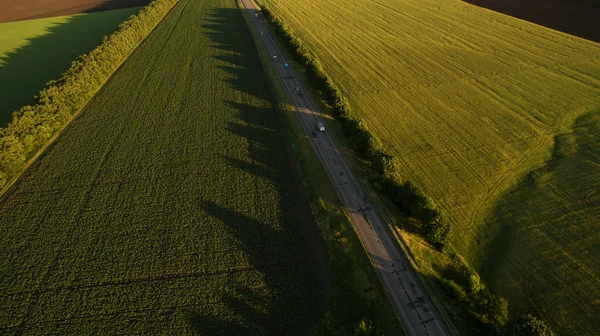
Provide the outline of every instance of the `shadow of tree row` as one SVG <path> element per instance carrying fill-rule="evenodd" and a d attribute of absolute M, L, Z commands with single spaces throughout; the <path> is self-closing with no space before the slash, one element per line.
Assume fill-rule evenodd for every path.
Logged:
<path fill-rule="evenodd" d="M 600 30 L 598 27 L 597 19 L 600 14 L 600 2 L 593 0 L 462 0 L 471 4 L 521 19 L 569 34 L 584 38 L 596 42 L 600 42 Z"/>
<path fill-rule="evenodd" d="M 226 285 L 227 291 L 220 293 L 221 301 L 231 313 L 224 316 L 217 316 L 198 310 L 189 313 L 189 324 L 194 331 L 203 335 L 245 335 L 306 334 L 312 332 L 311 324 L 321 297 L 320 281 L 316 273 L 314 262 L 306 252 L 307 242 L 302 231 L 301 215 L 295 204 L 294 191 L 298 192 L 299 187 L 291 182 L 292 174 L 286 162 L 286 154 L 275 110 L 271 101 L 261 65 L 249 32 L 240 10 L 236 8 L 216 8 L 201 24 L 205 34 L 220 52 L 214 57 L 225 64 L 217 67 L 229 75 L 225 80 L 233 90 L 239 91 L 251 96 L 254 102 L 249 104 L 237 101 L 224 101 L 237 112 L 226 128 L 229 132 L 244 139 L 247 146 L 247 158 L 240 159 L 223 152 L 222 157 L 230 164 L 231 168 L 245 172 L 257 178 L 268 180 L 277 191 L 277 220 L 282 227 L 274 228 L 267 223 L 242 213 L 207 200 L 200 200 L 199 205 L 211 216 L 220 220 L 248 258 L 250 265 L 263 276 L 264 288 L 257 289 L 232 277 Z"/>
<path fill-rule="evenodd" d="M 88 52 L 101 43 L 103 37 L 115 31 L 121 22 L 125 21 L 131 14 L 136 14 L 139 8 L 131 8 L 112 11 L 107 11 L 114 8 L 113 2 L 107 2 L 87 10 L 100 13 L 78 15 L 67 19 L 63 22 L 54 24 L 45 29 L 42 35 L 28 38 L 26 44 L 0 58 L 0 128 L 11 121 L 13 112 L 17 110 L 22 106 L 35 103 L 35 97 L 44 87 L 48 81 L 59 78 L 62 73 L 66 71 L 77 57 Z"/>

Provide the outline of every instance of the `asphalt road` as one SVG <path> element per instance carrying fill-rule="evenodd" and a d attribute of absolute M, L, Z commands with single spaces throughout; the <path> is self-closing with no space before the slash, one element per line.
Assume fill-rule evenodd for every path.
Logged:
<path fill-rule="evenodd" d="M 298 117 L 318 157 L 326 170 L 350 216 L 363 244 L 366 249 L 401 322 L 409 335 L 449 335 L 431 307 L 430 300 L 422 289 L 419 280 L 404 255 L 390 236 L 385 226 L 365 196 L 341 152 L 327 131 L 321 132 L 317 129 L 317 123 L 323 122 L 311 99 L 305 95 L 306 91 L 291 67 L 285 67 L 286 61 L 277 43 L 262 21 L 262 17 L 250 1 L 242 0 L 245 9 L 249 11 L 250 21 L 265 47 L 290 99 L 290 103 L 294 105 Z M 277 60 L 272 59 L 275 55 Z"/>

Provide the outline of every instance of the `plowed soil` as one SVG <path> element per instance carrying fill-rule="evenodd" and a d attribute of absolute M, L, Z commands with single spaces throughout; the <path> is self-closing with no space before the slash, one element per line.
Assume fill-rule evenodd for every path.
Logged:
<path fill-rule="evenodd" d="M 597 42 L 600 42 L 600 30 L 598 27 L 597 19 L 600 13 L 600 3 L 592 0 L 481 0 L 465 0 L 469 3 L 521 19 L 573 35 Z"/>
<path fill-rule="evenodd" d="M 102 11 L 123 8 L 142 6 L 147 4 L 150 0 L 63 0 L 59 1 L 53 0 L 0 0 L 0 22 L 14 21 L 75 14 Z"/>

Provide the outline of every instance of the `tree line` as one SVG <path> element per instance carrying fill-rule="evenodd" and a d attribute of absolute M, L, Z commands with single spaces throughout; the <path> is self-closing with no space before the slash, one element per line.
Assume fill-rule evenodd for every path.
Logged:
<path fill-rule="evenodd" d="M 88 53 L 80 56 L 72 63 L 70 68 L 57 79 L 49 82 L 36 98 L 35 104 L 23 106 L 17 111 L 13 113 L 12 121 L 5 127 L 0 129 L 0 190 L 7 186 L 23 169 L 29 160 L 84 107 L 102 85 L 145 38 L 179 0 L 155 0 L 140 10 L 138 14 L 130 16 L 127 20 L 120 24 L 117 30 L 112 34 L 103 38 L 101 44 Z"/>

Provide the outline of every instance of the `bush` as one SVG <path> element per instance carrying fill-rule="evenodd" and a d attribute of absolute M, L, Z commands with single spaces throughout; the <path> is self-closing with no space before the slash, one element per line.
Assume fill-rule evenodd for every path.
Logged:
<path fill-rule="evenodd" d="M 364 318 L 361 321 L 354 326 L 353 335 L 354 336 L 370 336 L 375 335 L 377 334 L 376 329 L 372 321 Z"/>
<path fill-rule="evenodd" d="M 442 250 L 446 249 L 450 242 L 451 234 L 451 227 L 448 221 L 442 216 L 440 212 L 434 209 L 425 208 L 422 212 L 429 212 L 432 214 L 427 216 L 427 218 L 422 221 L 423 231 L 425 235 L 429 242 L 433 244 L 438 250 Z"/>
<path fill-rule="evenodd" d="M 438 285 L 447 296 L 451 298 L 456 300 L 461 303 L 468 303 L 469 299 L 464 289 L 454 281 L 449 279 L 443 278 L 439 278 L 437 281 Z"/>
<path fill-rule="evenodd" d="M 133 15 L 127 20 L 120 24 L 116 32 L 103 38 L 102 43 L 87 54 L 78 57 L 67 71 L 57 80 L 50 81 L 40 93 L 35 105 L 22 107 L 19 111 L 13 113 L 13 120 L 4 128 L 0 129 L 0 189 L 4 188 L 25 166 L 28 160 L 32 158 L 40 148 L 68 122 L 92 97 L 99 88 L 112 74 L 146 36 L 153 30 L 156 25 L 168 12 L 178 0 L 155 0 L 140 10 L 137 15 Z"/>
<path fill-rule="evenodd" d="M 552 332 L 549 327 L 545 325 L 544 321 L 541 320 L 529 314 L 520 317 L 511 323 L 503 334 L 503 335 L 508 336 L 555 336 L 555 333 Z"/>
<path fill-rule="evenodd" d="M 473 306 L 478 313 L 480 319 L 483 323 L 493 325 L 498 330 L 505 325 L 508 320 L 508 303 L 504 298 L 497 296 L 486 290 L 484 290 L 477 295 Z"/>
<path fill-rule="evenodd" d="M 476 271 L 464 263 L 462 259 L 458 258 L 443 271 L 442 276 L 447 279 L 451 280 L 455 282 L 467 290 L 469 295 L 475 295 L 486 289 L 485 287 Z"/>

